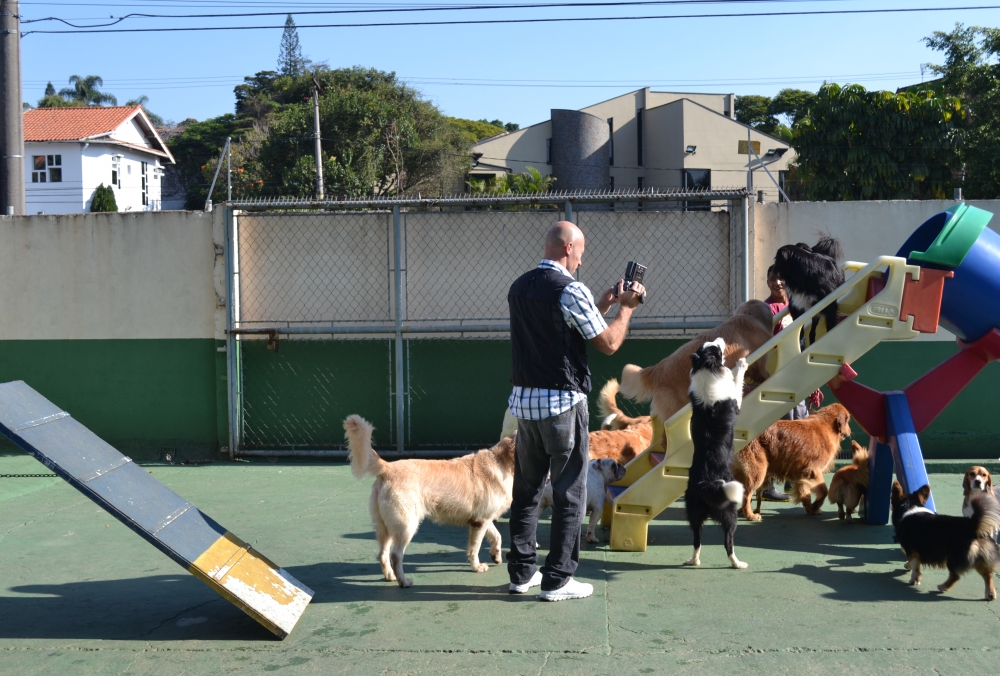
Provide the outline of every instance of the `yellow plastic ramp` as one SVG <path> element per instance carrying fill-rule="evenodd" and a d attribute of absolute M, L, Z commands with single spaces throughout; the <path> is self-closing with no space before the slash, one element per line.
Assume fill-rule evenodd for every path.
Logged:
<path fill-rule="evenodd" d="M 845 283 L 752 354 L 747 362 L 767 358 L 770 377 L 745 397 L 735 427 L 734 451 L 741 449 L 815 390 L 837 375 L 843 364 L 853 362 L 884 340 L 905 340 L 919 335 L 912 327 L 913 318 L 900 319 L 902 296 L 907 275 L 918 281 L 921 268 L 907 264 L 904 258 L 883 256 L 868 264 L 847 263 L 845 270 L 854 273 Z M 605 509 L 604 525 L 611 528 L 610 545 L 614 551 L 646 551 L 648 522 L 685 493 L 693 452 L 689 428 L 691 409 L 690 404 L 662 424 L 654 416 L 653 444 L 627 465 L 625 477 L 609 489 L 610 503 Z M 839 312 L 846 317 L 833 329 L 817 338 L 815 343 L 801 351 L 799 341 L 800 331 L 811 326 L 812 319 L 834 300 L 840 303 Z M 869 277 L 886 277 L 885 288 L 866 302 Z"/>

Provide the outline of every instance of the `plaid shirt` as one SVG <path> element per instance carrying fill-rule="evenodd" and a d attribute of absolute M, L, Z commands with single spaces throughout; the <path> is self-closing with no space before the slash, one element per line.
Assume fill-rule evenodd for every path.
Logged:
<path fill-rule="evenodd" d="M 511 413 L 517 418 L 532 420 L 541 420 L 564 413 L 580 402 L 586 400 L 586 396 L 583 392 L 515 386 L 508 402 Z M 599 335 L 607 328 L 607 324 L 596 306 L 593 296 L 587 287 L 577 280 L 563 289 L 559 302 L 564 320 L 572 328 L 580 332 L 585 339 L 589 340 Z M 557 270 L 568 276 L 572 277 L 566 268 L 551 260 L 543 259 L 538 267 Z"/>

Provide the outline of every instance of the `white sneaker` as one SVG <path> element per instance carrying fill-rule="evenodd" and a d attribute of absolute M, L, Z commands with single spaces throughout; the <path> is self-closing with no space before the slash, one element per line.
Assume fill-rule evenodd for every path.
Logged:
<path fill-rule="evenodd" d="M 551 601 L 557 601 L 590 597 L 593 592 L 593 587 L 591 584 L 579 582 L 572 578 L 570 578 L 565 585 L 555 590 L 542 591 L 539 596 L 540 600 Z"/>
<path fill-rule="evenodd" d="M 524 594 L 528 592 L 530 588 L 535 587 L 540 585 L 542 581 L 542 575 L 540 570 L 536 570 L 532 577 L 527 583 L 521 584 L 517 584 L 511 583 L 509 586 L 509 593 L 514 594 Z"/>

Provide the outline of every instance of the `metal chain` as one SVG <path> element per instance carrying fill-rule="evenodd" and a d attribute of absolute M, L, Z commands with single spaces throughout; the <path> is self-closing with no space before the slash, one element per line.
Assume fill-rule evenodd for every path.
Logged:
<path fill-rule="evenodd" d="M 0 478 L 53 478 L 59 475 L 53 474 L 0 474 Z"/>

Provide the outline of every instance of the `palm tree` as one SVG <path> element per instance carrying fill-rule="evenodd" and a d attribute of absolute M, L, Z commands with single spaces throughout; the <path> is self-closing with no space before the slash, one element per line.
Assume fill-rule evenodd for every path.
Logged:
<path fill-rule="evenodd" d="M 146 115 L 154 126 L 155 127 L 164 127 L 164 122 L 163 118 L 154 113 L 145 106 L 149 99 L 147 95 L 141 95 L 138 97 L 130 100 L 125 103 L 126 106 L 142 106 Z"/>
<path fill-rule="evenodd" d="M 69 82 L 73 87 L 60 90 L 59 94 L 68 99 L 89 105 L 101 105 L 105 103 L 118 104 L 115 96 L 109 93 L 102 92 L 97 88 L 103 86 L 103 80 L 100 76 L 90 75 L 83 77 L 74 75 L 69 78 Z"/>

